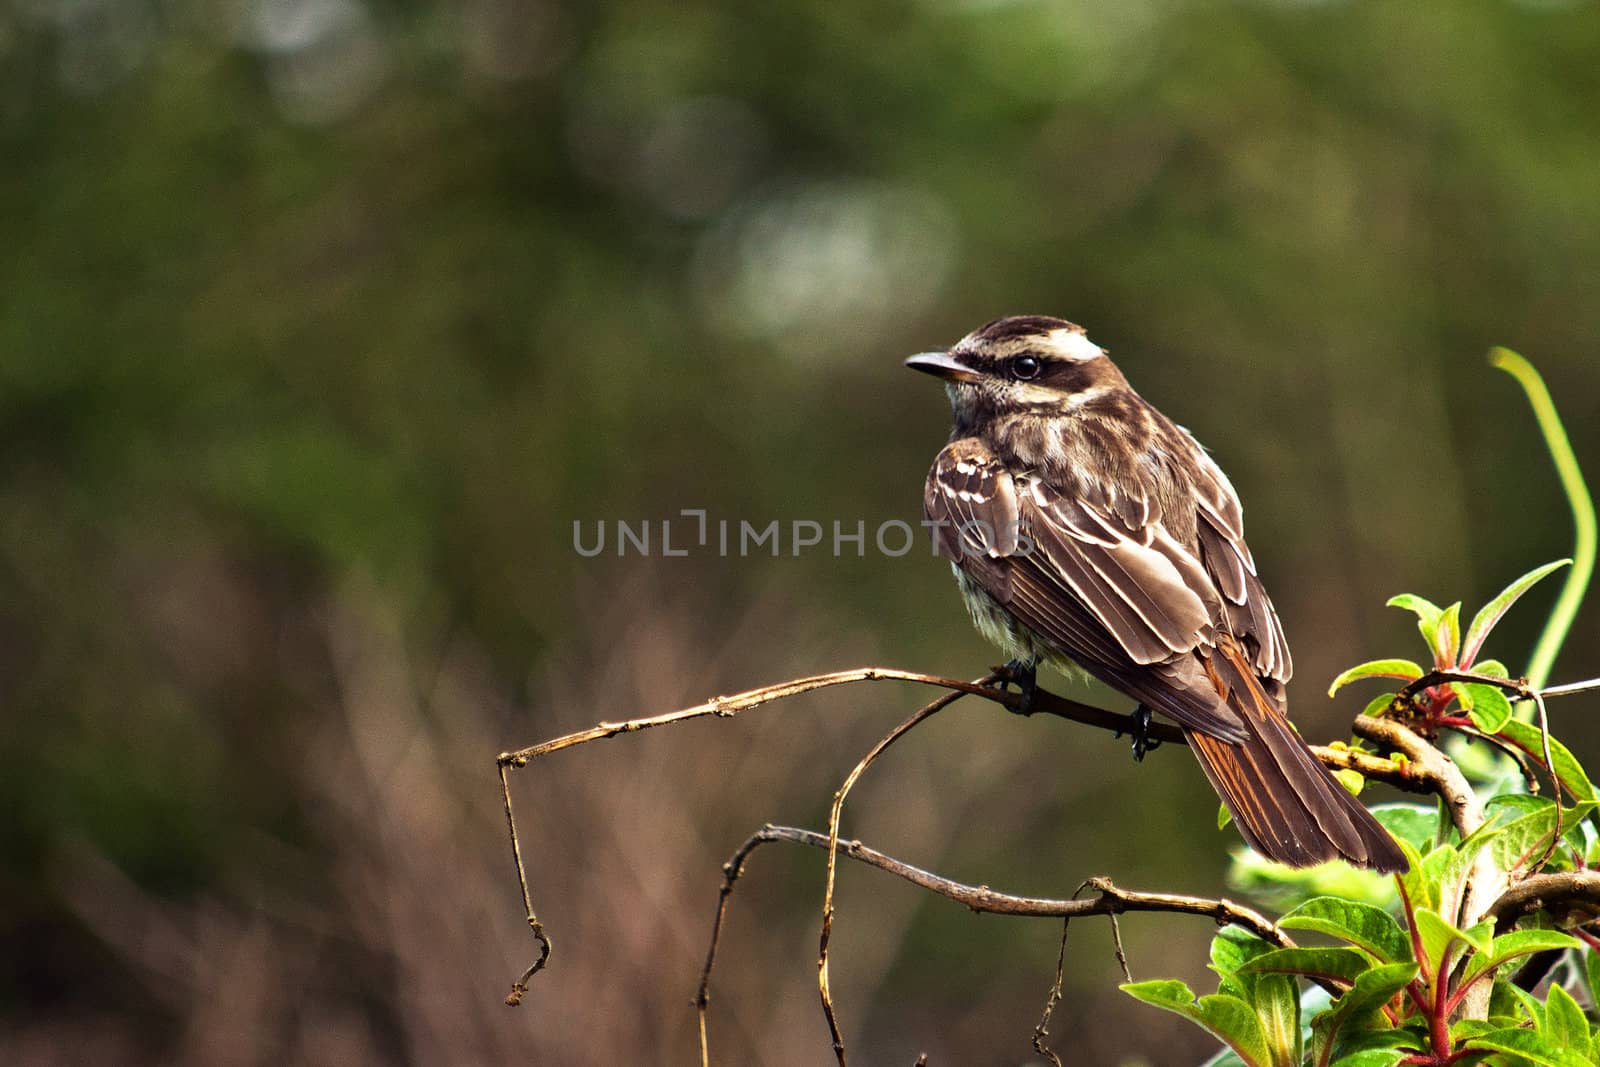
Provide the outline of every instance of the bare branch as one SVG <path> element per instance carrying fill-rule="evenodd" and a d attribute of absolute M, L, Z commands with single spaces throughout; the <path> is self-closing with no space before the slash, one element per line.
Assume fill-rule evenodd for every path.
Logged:
<path fill-rule="evenodd" d="M 922 707 L 888 733 L 855 765 L 833 797 L 828 824 L 828 842 L 825 887 L 819 944 L 818 971 L 819 992 L 839 1067 L 846 1067 L 846 1052 L 831 994 L 830 984 L 829 949 L 832 931 L 840 823 L 844 801 L 861 776 L 890 746 L 917 726 L 959 699 L 965 693 L 952 691 Z M 992 673 L 973 684 L 989 686 L 997 679 L 997 674 Z"/>
<path fill-rule="evenodd" d="M 1091 899 L 1063 899 L 1029 897 L 998 892 L 987 886 L 973 886 L 948 879 L 877 851 L 856 840 L 840 840 L 841 853 L 981 913 L 1021 916 L 1064 918 L 1097 915 L 1118 915 L 1129 912 L 1159 912 L 1207 916 L 1220 925 L 1236 924 L 1281 947 L 1295 947 L 1290 936 L 1258 912 L 1226 899 L 1124 890 L 1105 877 L 1094 877 L 1083 884 L 1098 895 Z M 798 828 L 768 825 L 754 836 L 765 840 L 784 841 L 826 849 L 828 840 L 825 834 Z"/>
<path fill-rule="evenodd" d="M 1064 1067 L 1062 1060 L 1048 1044 L 1049 1031 L 1048 1026 L 1062 994 L 1065 955 L 1071 918 L 1063 918 L 1054 980 L 1039 1022 L 1035 1028 L 1032 1043 L 1036 1052 L 1047 1059 L 1054 1067 Z"/>
<path fill-rule="evenodd" d="M 1351 726 L 1356 735 L 1404 755 L 1408 762 L 1398 780 L 1385 772 L 1376 772 L 1373 776 L 1405 788 L 1415 784 L 1425 786 L 1419 791 L 1436 793 L 1444 800 L 1454 825 L 1464 838 L 1484 824 L 1484 814 L 1475 794 L 1455 763 L 1429 742 L 1396 720 L 1359 715 Z M 1323 750 L 1317 749 L 1318 758 L 1323 758 Z"/>
<path fill-rule="evenodd" d="M 1558 686 L 1548 687 L 1541 691 L 1541 695 L 1547 699 L 1562 696 L 1575 694 L 1600 689 L 1600 678 L 1596 678 L 1574 683 L 1570 683 Z"/>
<path fill-rule="evenodd" d="M 592 727 L 497 756 L 497 764 L 522 767 L 533 759 L 581 744 L 707 716 L 730 717 L 775 701 L 832 686 L 871 681 L 900 681 L 928 685 L 978 696 L 1019 712 L 1022 696 L 1001 689 L 944 677 L 883 667 L 863 667 L 795 679 L 713 699 L 697 705 L 664 714 L 614 722 L 601 722 Z M 1076 702 L 1041 689 L 1037 691 L 1028 714 L 1043 713 L 1114 731 L 1129 731 L 1135 724 L 1133 717 Z M 1183 733 L 1175 727 L 1155 723 L 1150 732 L 1152 739 L 1181 742 Z"/>
<path fill-rule="evenodd" d="M 592 727 L 497 756 L 497 762 L 510 842 L 527 920 L 539 946 L 539 958 L 514 984 L 505 1002 L 513 1006 L 520 1004 L 531 977 L 548 964 L 552 945 L 533 909 L 526 870 L 521 851 L 507 775 L 508 769 L 524 767 L 535 759 L 585 743 L 706 717 L 727 717 L 793 696 L 833 686 L 870 681 L 903 681 L 943 688 L 955 695 L 974 695 L 1021 713 L 1022 696 L 994 686 L 890 668 L 864 667 L 790 680 L 726 696 L 668 713 L 626 720 L 601 722 Z M 1133 717 L 1074 701 L 1040 689 L 1026 714 L 1046 714 L 1120 733 L 1131 731 L 1137 723 Z M 1186 743 L 1182 731 L 1168 724 L 1151 724 L 1149 736 L 1156 740 Z"/>
<path fill-rule="evenodd" d="M 1600 678 L 1536 689 L 1531 686 L 1527 678 L 1506 678 L 1469 670 L 1436 669 L 1428 672 L 1407 684 L 1396 696 L 1405 702 L 1421 691 L 1446 683 L 1466 683 L 1492 686 L 1514 696 L 1519 700 L 1531 701 L 1541 697 L 1547 699 L 1600 689 Z"/>
<path fill-rule="evenodd" d="M 1565 914 L 1578 913 L 1587 921 L 1600 914 L 1600 870 L 1579 870 L 1531 875 L 1506 891 L 1486 910 L 1484 917 L 1495 919 L 1497 933 L 1506 932 L 1521 917 L 1542 910 L 1556 911 Z"/>
<path fill-rule="evenodd" d="M 1026 897 L 998 892 L 990 888 L 959 883 L 881 853 L 856 840 L 841 839 L 831 843 L 828 835 L 805 829 L 767 824 L 741 844 L 724 868 L 725 879 L 719 897 L 708 953 L 695 1002 L 699 1011 L 702 1064 L 709 1064 L 706 1024 L 710 980 L 731 893 L 751 854 L 762 845 L 774 842 L 795 843 L 826 850 L 833 844 L 843 855 L 896 876 L 912 884 L 963 905 L 975 912 L 1025 917 L 1053 917 L 1065 919 L 1101 914 L 1113 919 L 1124 912 L 1159 912 L 1205 916 L 1220 925 L 1235 924 L 1281 947 L 1294 947 L 1295 942 L 1279 927 L 1255 910 L 1226 899 L 1124 890 L 1105 877 L 1088 878 L 1078 890 L 1091 889 L 1098 895 L 1091 899 L 1061 899 Z"/>
<path fill-rule="evenodd" d="M 871 681 L 904 681 L 947 689 L 951 695 L 930 705 L 887 737 L 864 764 L 907 729 L 961 694 L 973 695 L 1018 712 L 1022 697 L 993 685 L 883 667 L 860 668 L 790 680 L 730 695 L 668 713 L 619 721 L 608 721 L 531 746 L 498 755 L 497 761 L 510 841 L 527 920 L 539 946 L 539 958 L 513 985 L 508 1004 L 520 1003 L 529 979 L 548 963 L 552 945 L 533 908 L 512 805 L 507 772 L 541 757 L 589 742 L 706 717 L 731 717 L 782 699 L 833 686 Z M 1450 803 L 1459 828 L 1468 810 L 1461 802 L 1476 803 L 1451 763 L 1419 737 L 1393 722 L 1361 717 L 1354 732 L 1406 754 L 1408 762 L 1395 761 L 1339 745 L 1312 747 L 1317 757 L 1328 767 L 1356 769 L 1366 776 L 1412 792 L 1439 792 Z M 1027 714 L 1046 714 L 1116 732 L 1131 732 L 1137 724 L 1134 717 L 1083 704 L 1039 689 Z M 1184 731 L 1167 723 L 1152 723 L 1148 731 L 1153 740 L 1187 745 Z M 826 996 L 826 934 L 819 957 L 819 986 Z M 725 882 L 725 894 L 739 874 L 736 869 Z M 841 795 L 865 767 L 859 764 Z M 703 1017 L 706 1004 L 696 998 Z M 825 903 L 831 912 L 831 893 Z"/>

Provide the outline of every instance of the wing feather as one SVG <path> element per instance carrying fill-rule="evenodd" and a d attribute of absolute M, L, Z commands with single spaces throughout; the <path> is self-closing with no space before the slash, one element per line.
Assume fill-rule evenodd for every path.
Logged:
<path fill-rule="evenodd" d="M 1242 723 L 1194 666 L 1190 653 L 1210 639 L 1223 602 L 1201 562 L 1154 521 L 1130 531 L 1119 516 L 1065 497 L 1030 479 L 1022 487 L 980 441 L 965 438 L 949 444 L 936 460 L 924 493 L 925 512 L 935 526 L 937 548 L 1019 621 L 1101 679 L 1192 728 L 1231 740 L 1243 739 Z M 1154 519 L 1147 501 L 1136 508 L 1140 516 Z"/>

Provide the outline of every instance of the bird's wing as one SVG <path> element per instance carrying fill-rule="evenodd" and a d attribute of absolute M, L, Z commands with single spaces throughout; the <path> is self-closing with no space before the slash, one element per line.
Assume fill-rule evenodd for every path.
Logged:
<path fill-rule="evenodd" d="M 1024 625 L 1057 647 L 1097 677 L 1187 727 L 1229 741 L 1243 741 L 1249 736 L 1237 715 L 1218 694 L 1192 651 L 1210 644 L 1226 610 L 1221 594 L 1202 561 L 1170 535 L 1149 505 L 1134 498 L 1091 501 L 1059 493 L 1036 478 L 1014 478 L 982 442 L 968 438 L 950 443 L 936 459 L 925 489 L 925 514 L 935 524 L 936 547 Z"/>
<path fill-rule="evenodd" d="M 1194 486 L 1198 507 L 1198 544 L 1200 557 L 1213 584 L 1226 601 L 1224 626 L 1220 627 L 1236 636 L 1261 677 L 1287 684 L 1292 674 L 1292 661 L 1279 618 L 1256 573 L 1255 564 L 1243 536 L 1241 506 L 1228 478 L 1197 443 L 1193 443 L 1199 474 Z"/>

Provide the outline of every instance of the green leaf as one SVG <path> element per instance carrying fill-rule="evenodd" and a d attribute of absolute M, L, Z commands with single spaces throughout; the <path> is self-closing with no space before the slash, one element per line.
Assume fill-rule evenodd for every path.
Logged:
<path fill-rule="evenodd" d="M 1546 798 L 1531 798 L 1534 802 L 1534 810 L 1505 824 L 1489 844 L 1492 858 L 1500 870 L 1510 873 L 1521 869 L 1548 851 L 1556 828 L 1557 808 L 1555 802 Z M 1593 803 L 1584 803 L 1562 812 L 1560 821 L 1564 832 L 1569 831 L 1596 808 Z"/>
<path fill-rule="evenodd" d="M 1366 782 L 1365 777 L 1360 772 L 1350 768 L 1343 768 L 1333 772 L 1333 775 L 1348 792 L 1355 796 L 1359 796 L 1363 790 Z"/>
<path fill-rule="evenodd" d="M 1124 984 L 1120 986 L 1122 990 L 1140 1001 L 1181 1014 L 1187 1014 L 1197 998 L 1184 981 L 1168 979 Z"/>
<path fill-rule="evenodd" d="M 1293 977 L 1283 974 L 1263 973 L 1258 977 L 1251 1002 L 1274 1064 L 1286 1067 L 1299 1063 L 1301 1037 L 1298 984 Z"/>
<path fill-rule="evenodd" d="M 1509 672 L 1504 663 L 1496 659 L 1488 659 L 1475 662 L 1470 669 L 1476 673 L 1502 678 L 1509 678 Z"/>
<path fill-rule="evenodd" d="M 1469 983 L 1485 972 L 1495 970 L 1512 960 L 1546 950 L 1581 947 L 1581 942 L 1569 935 L 1554 930 L 1529 929 L 1513 931 L 1493 939 L 1486 951 L 1481 951 L 1473 956 L 1461 976 L 1461 984 Z"/>
<path fill-rule="evenodd" d="M 1498 832 L 1497 828 L 1486 825 L 1459 846 L 1442 845 L 1435 848 L 1422 858 L 1417 878 L 1426 884 L 1432 903 L 1428 905 L 1441 916 L 1457 913 L 1467 878 L 1474 863 L 1478 848 L 1493 838 Z"/>
<path fill-rule="evenodd" d="M 1384 659 L 1370 661 L 1351 668 L 1343 672 L 1334 679 L 1327 693 L 1331 698 L 1339 689 L 1353 681 L 1369 677 L 1387 677 L 1400 679 L 1409 682 L 1422 676 L 1423 670 L 1417 663 L 1403 659 Z"/>
<path fill-rule="evenodd" d="M 1473 1038 L 1464 1047 L 1471 1051 L 1479 1050 L 1505 1053 L 1541 1067 L 1593 1067 L 1588 1056 L 1555 1045 L 1545 1035 L 1524 1029 L 1508 1028 L 1489 1032 Z"/>
<path fill-rule="evenodd" d="M 1527 1017 L 1516 994 L 1521 992 L 1509 982 L 1496 980 L 1493 984 L 1491 992 L 1488 1012 L 1489 1020 L 1504 1025 L 1520 1025 Z"/>
<path fill-rule="evenodd" d="M 1416 963 L 1395 963 L 1370 968 L 1357 976 L 1349 990 L 1330 1003 L 1329 1007 L 1312 1020 L 1313 1047 L 1317 1057 L 1335 1043 L 1348 1052 L 1350 1042 L 1340 1042 L 1341 1031 L 1351 1024 L 1359 1024 L 1386 1004 L 1416 976 L 1418 969 Z"/>
<path fill-rule="evenodd" d="M 1136 999 L 1183 1016 L 1196 1023 L 1232 1048 L 1249 1067 L 1272 1067 L 1273 1062 L 1261 1023 L 1251 1005 L 1238 997 L 1218 994 L 1196 999 L 1186 983 L 1175 979 L 1123 984 L 1120 988 Z"/>
<path fill-rule="evenodd" d="M 1478 683 L 1454 683 L 1453 688 L 1463 706 L 1467 709 L 1474 724 L 1485 733 L 1496 734 L 1513 715 L 1512 706 L 1502 690 L 1494 686 Z"/>
<path fill-rule="evenodd" d="M 1461 601 L 1452 604 L 1442 612 L 1436 630 L 1434 648 L 1436 665 L 1443 669 L 1457 665 L 1461 646 L 1460 615 Z"/>
<path fill-rule="evenodd" d="M 1333 1061 L 1330 1067 L 1396 1067 L 1409 1053 L 1402 1049 L 1370 1049 L 1350 1054 Z"/>
<path fill-rule="evenodd" d="M 1210 968 L 1222 981 L 1220 992 L 1229 993 L 1250 1000 L 1255 980 L 1248 975 L 1241 979 L 1240 972 L 1250 961 L 1276 949 L 1273 944 L 1236 926 L 1230 925 L 1222 929 L 1213 937 L 1210 948 Z"/>
<path fill-rule="evenodd" d="M 1558 984 L 1551 983 L 1547 997 L 1546 1024 L 1544 1032 L 1553 1044 L 1572 1051 L 1588 1052 L 1591 1046 L 1590 1027 L 1582 1009 L 1571 995 Z"/>
<path fill-rule="evenodd" d="M 1350 1058 L 1362 1053 L 1378 1051 L 1399 1051 L 1402 1055 L 1427 1047 L 1428 1040 L 1423 1031 L 1425 1024 L 1420 1020 L 1404 1026 L 1390 1027 L 1382 1016 L 1367 1012 L 1371 1026 L 1363 1029 L 1345 1027 L 1332 1046 L 1322 1043 L 1314 1045 L 1312 1062 L 1319 1062 L 1331 1054 L 1334 1062 L 1345 1062 Z"/>
<path fill-rule="evenodd" d="M 1351 985 L 1360 975 L 1374 966 L 1371 957 L 1358 949 L 1339 947 L 1275 949 L 1250 961 L 1242 967 L 1242 971 L 1301 975 L 1316 978 L 1331 979 Z"/>
<path fill-rule="evenodd" d="M 1377 718 L 1387 714 L 1398 695 L 1398 692 L 1387 692 L 1374 697 L 1362 710 L 1361 715 Z"/>
<path fill-rule="evenodd" d="M 1511 982 L 1501 982 L 1496 984 L 1505 986 L 1518 1001 L 1523 1012 L 1536 1030 L 1543 1030 L 1545 1023 L 1544 1004 L 1531 994 L 1521 989 Z"/>
<path fill-rule="evenodd" d="M 1383 963 L 1393 963 L 1413 960 L 1410 940 L 1397 921 L 1383 909 L 1368 904 L 1331 897 L 1318 897 L 1304 903 L 1281 918 L 1279 923 L 1283 928 L 1310 930 L 1340 938 L 1364 950 Z"/>
<path fill-rule="evenodd" d="M 1216 825 L 1218 830 L 1224 830 L 1232 821 L 1231 813 L 1225 804 L 1219 805 L 1219 807 L 1216 819 Z"/>
<path fill-rule="evenodd" d="M 1589 802 L 1600 800 L 1581 764 L 1564 745 L 1552 737 L 1550 741 L 1551 756 L 1556 776 L 1576 801 Z M 1537 725 L 1513 719 L 1503 725 L 1498 735 L 1514 742 L 1543 762 L 1542 734 Z"/>
<path fill-rule="evenodd" d="M 1396 838 L 1407 860 L 1407 869 L 1398 876 L 1404 896 L 1404 901 L 1411 909 L 1436 906 L 1439 899 L 1437 887 L 1424 868 L 1424 862 L 1420 854 L 1421 850 L 1413 846 L 1403 838 Z M 1437 846 L 1445 849 L 1451 846 Z"/>
<path fill-rule="evenodd" d="M 1426 908 L 1415 909 L 1413 919 L 1430 974 L 1438 976 L 1444 967 L 1449 949 L 1457 943 L 1464 944 L 1478 953 L 1486 952 L 1490 946 L 1486 936 L 1492 932 L 1492 926 L 1481 924 L 1468 930 L 1461 930 L 1450 923 L 1434 910 Z"/>
<path fill-rule="evenodd" d="M 1489 633 L 1511 606 L 1536 583 L 1554 571 L 1572 563 L 1572 559 L 1562 559 L 1533 569 L 1511 583 L 1476 614 L 1469 626 L 1462 650 L 1462 663 L 1471 664 Z"/>
<path fill-rule="evenodd" d="M 1437 806 L 1399 802 L 1377 805 L 1369 809 L 1380 824 L 1393 835 L 1404 839 L 1415 848 L 1432 848 L 1439 829 L 1439 812 Z"/>
<path fill-rule="evenodd" d="M 1591 951 L 1584 954 L 1585 965 L 1587 982 L 1592 1000 L 1596 1003 L 1600 1003 L 1600 952 Z"/>
<path fill-rule="evenodd" d="M 1411 594 L 1400 594 L 1387 601 L 1386 605 L 1412 611 L 1418 616 L 1418 628 L 1431 651 L 1436 646 L 1436 632 L 1443 610 L 1424 598 Z"/>

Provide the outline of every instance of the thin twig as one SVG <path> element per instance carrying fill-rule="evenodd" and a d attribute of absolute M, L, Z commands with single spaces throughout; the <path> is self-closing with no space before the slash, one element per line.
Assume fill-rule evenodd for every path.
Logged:
<path fill-rule="evenodd" d="M 707 1032 L 707 1015 L 709 1003 L 709 982 L 726 916 L 729 899 L 750 855 L 763 842 L 757 834 L 746 840 L 723 867 L 724 880 L 720 892 L 707 954 L 694 1002 L 697 1010 L 702 1067 L 709 1067 L 709 1050 Z"/>
<path fill-rule="evenodd" d="M 1101 914 L 1113 919 L 1125 912 L 1160 912 L 1206 916 L 1219 925 L 1237 925 L 1281 947 L 1295 947 L 1295 942 L 1279 927 L 1255 910 L 1226 899 L 1124 890 L 1105 878 L 1091 878 L 1079 887 L 1095 890 L 1096 898 L 1067 900 L 1018 896 L 954 881 L 873 850 L 856 839 L 836 842 L 840 854 L 883 871 L 978 912 L 1023 917 L 1053 917 L 1065 919 Z M 752 853 L 760 846 L 775 842 L 800 844 L 825 850 L 829 848 L 829 835 L 803 829 L 767 824 L 742 843 L 724 867 L 724 878 L 696 1003 L 700 1010 L 701 1064 L 710 1064 L 704 1010 L 709 1001 L 709 985 L 726 916 L 728 900 Z M 1121 954 L 1120 934 L 1113 933 L 1125 975 L 1127 958 Z"/>
<path fill-rule="evenodd" d="M 1545 699 L 1556 697 L 1576 694 L 1600 689 L 1600 677 L 1583 681 L 1545 688 L 1540 692 Z"/>
<path fill-rule="evenodd" d="M 536 758 L 580 744 L 708 716 L 729 717 L 781 699 L 833 686 L 871 681 L 901 681 L 928 685 L 978 696 L 1019 712 L 1023 700 L 1020 694 L 950 678 L 883 667 L 862 667 L 795 679 L 716 698 L 698 705 L 663 714 L 615 722 L 601 722 L 592 727 L 497 756 L 497 764 L 521 767 Z M 1047 714 L 1114 731 L 1129 731 L 1137 725 L 1133 717 L 1084 704 L 1038 689 L 1027 714 Z M 1166 724 L 1151 724 L 1151 739 L 1182 743 L 1182 731 Z"/>
<path fill-rule="evenodd" d="M 1470 670 L 1434 669 L 1408 683 L 1396 694 L 1398 700 L 1405 702 L 1424 690 L 1448 683 L 1465 683 L 1486 685 L 1497 688 L 1521 701 L 1530 701 L 1539 697 L 1550 698 L 1577 694 L 1600 689 L 1600 678 L 1542 688 L 1534 687 L 1527 678 L 1507 678 Z"/>
<path fill-rule="evenodd" d="M 1532 699 L 1535 691 L 1529 684 L 1527 678 L 1508 678 L 1470 670 L 1434 669 L 1407 683 L 1396 695 L 1396 700 L 1402 703 L 1409 703 L 1418 693 L 1444 684 L 1457 683 L 1479 684 L 1495 687 L 1522 700 Z"/>
<path fill-rule="evenodd" d="M 1113 913 L 1108 916 L 1111 929 L 1114 953 L 1123 975 L 1124 981 L 1130 983 L 1134 981 L 1129 965 L 1127 955 L 1120 935 L 1120 921 L 1117 914 Z"/>
<path fill-rule="evenodd" d="M 855 765 L 833 797 L 828 824 L 828 847 L 824 896 L 819 943 L 818 972 L 819 993 L 839 1067 L 846 1067 L 846 1052 L 830 990 L 829 948 L 833 922 L 839 831 L 844 800 L 862 775 L 889 747 L 915 727 L 966 694 L 952 691 L 923 706 L 887 734 Z M 983 686 L 991 685 L 998 677 L 994 672 L 972 684 Z"/>
<path fill-rule="evenodd" d="M 903 681 L 943 688 L 955 694 L 974 695 L 1021 713 L 1022 696 L 1000 688 L 927 674 L 880 667 L 863 667 L 794 679 L 725 696 L 672 712 L 620 721 L 603 721 L 591 727 L 496 756 L 513 858 L 527 918 L 539 946 L 539 959 L 514 983 L 507 1004 L 520 1004 L 528 980 L 548 963 L 552 944 L 535 915 L 512 807 L 507 770 L 526 766 L 534 759 L 590 742 L 706 717 L 730 717 L 785 698 L 833 686 L 872 681 Z M 1108 711 L 1037 689 L 1027 713 L 1049 715 L 1120 733 L 1132 731 L 1138 724 L 1134 716 Z M 1166 723 L 1150 724 L 1149 735 L 1152 739 L 1177 744 L 1187 744 L 1182 731 Z"/>
<path fill-rule="evenodd" d="M 1125 890 L 1104 877 L 1089 878 L 1084 884 L 1098 895 L 1091 899 L 1036 898 L 998 892 L 987 886 L 973 886 L 952 880 L 881 853 L 856 840 L 840 840 L 841 854 L 881 870 L 978 912 L 1023 917 L 1072 917 L 1121 914 L 1129 912 L 1158 912 L 1207 916 L 1220 925 L 1235 924 L 1281 947 L 1295 947 L 1290 936 L 1255 910 L 1223 898 L 1205 898 L 1186 895 Z M 826 850 L 828 836 L 815 831 L 769 824 L 754 836 L 763 839 L 801 844 Z"/>
<path fill-rule="evenodd" d="M 528 980 L 546 966 L 551 954 L 551 942 L 535 914 L 513 812 L 507 772 L 544 756 L 589 742 L 706 717 L 730 717 L 782 699 L 833 686 L 870 681 L 903 681 L 943 688 L 955 694 L 974 695 L 1017 712 L 1022 696 L 994 686 L 884 667 L 863 667 L 794 679 L 725 696 L 669 713 L 620 721 L 608 721 L 534 745 L 500 754 L 497 761 L 513 859 L 527 920 L 538 943 L 539 957 L 514 984 L 507 1003 L 520 1003 Z M 1319 759 L 1331 768 L 1354 768 L 1369 777 L 1411 792 L 1435 792 L 1436 779 L 1412 764 L 1397 762 L 1345 747 L 1316 747 L 1312 749 Z M 1131 732 L 1138 724 L 1133 716 L 1098 708 L 1038 689 L 1027 714 L 1045 714 L 1119 733 Z M 1181 745 L 1188 743 L 1182 730 L 1165 722 L 1149 724 L 1150 739 Z M 1382 742 L 1385 736 L 1378 732 L 1373 738 Z"/>
<path fill-rule="evenodd" d="M 1033 1047 L 1038 1054 L 1044 1057 L 1055 1067 L 1064 1067 L 1062 1060 L 1048 1044 L 1049 1031 L 1048 1026 L 1062 994 L 1065 955 L 1071 918 L 1063 918 L 1056 966 L 1053 983 L 1039 1022 L 1035 1028 L 1032 1041 Z"/>
<path fill-rule="evenodd" d="M 1536 770 L 1536 757 L 1506 739 L 1494 734 L 1488 734 L 1479 729 L 1468 720 L 1468 724 L 1452 724 L 1452 728 L 1457 730 L 1470 741 L 1481 741 L 1494 748 L 1512 761 L 1516 766 L 1530 795 L 1540 795 L 1544 789 Z"/>
<path fill-rule="evenodd" d="M 1332 770 L 1350 769 L 1357 771 L 1367 778 L 1382 781 L 1406 792 L 1431 795 L 1437 792 L 1436 783 L 1426 770 L 1411 760 L 1397 761 L 1343 745 L 1311 745 L 1311 752 L 1322 764 Z"/>
<path fill-rule="evenodd" d="M 499 769 L 504 807 L 512 850 L 528 924 L 540 947 L 540 953 L 536 961 L 514 982 L 504 1002 L 509 1006 L 520 1006 L 532 977 L 544 967 L 549 959 L 552 947 L 551 942 L 535 912 L 532 905 L 513 812 L 506 767 L 503 763 Z"/>

